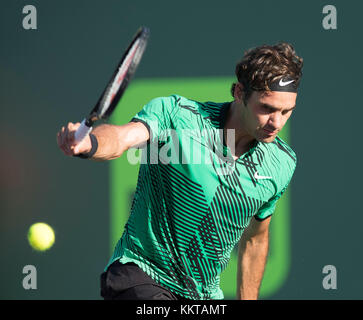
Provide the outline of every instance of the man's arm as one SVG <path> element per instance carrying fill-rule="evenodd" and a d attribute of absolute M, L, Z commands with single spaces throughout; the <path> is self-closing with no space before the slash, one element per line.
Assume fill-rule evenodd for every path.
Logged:
<path fill-rule="evenodd" d="M 149 138 L 149 132 L 145 125 L 140 122 L 131 122 L 121 126 L 106 124 L 98 126 L 91 132 L 97 139 L 98 146 L 96 152 L 91 159 L 98 161 L 111 160 L 119 157 L 127 150 L 132 147 L 139 146 L 145 143 Z M 72 156 L 87 153 L 91 151 L 92 145 L 90 137 L 88 135 L 81 143 L 76 144 L 74 140 L 74 135 L 81 123 L 68 123 L 68 125 L 60 130 L 57 134 L 57 139 L 58 145 L 65 155 Z"/>
<path fill-rule="evenodd" d="M 254 218 L 253 217 L 249 225 L 244 232 L 239 243 L 238 252 L 237 283 L 237 300 L 254 300 L 258 298 L 259 290 L 263 276 L 268 253 L 269 233 L 269 225 L 271 218 L 270 216 L 264 220 L 259 221 Z"/>

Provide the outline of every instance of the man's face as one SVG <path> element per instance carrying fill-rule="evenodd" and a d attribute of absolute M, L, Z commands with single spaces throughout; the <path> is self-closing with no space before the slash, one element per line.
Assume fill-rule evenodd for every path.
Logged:
<path fill-rule="evenodd" d="M 276 91 L 266 92 L 258 92 L 254 91 L 246 102 L 247 106 L 241 104 L 242 112 L 242 117 L 243 125 L 248 134 L 257 140 L 263 142 L 268 143 L 273 141 L 278 133 L 280 132 L 291 115 L 293 110 L 295 107 L 297 94 L 289 92 L 280 92 Z"/>

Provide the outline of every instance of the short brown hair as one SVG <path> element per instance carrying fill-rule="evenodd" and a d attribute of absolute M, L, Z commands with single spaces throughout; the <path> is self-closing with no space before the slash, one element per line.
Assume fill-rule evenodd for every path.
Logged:
<path fill-rule="evenodd" d="M 243 85 L 244 101 L 247 101 L 253 91 L 269 91 L 268 83 L 275 81 L 287 76 L 292 79 L 294 79 L 297 87 L 303 74 L 302 73 L 303 59 L 296 55 L 295 51 L 292 45 L 288 43 L 282 42 L 272 46 L 265 45 L 248 50 L 245 54 L 240 62 L 236 66 L 235 71 L 238 81 Z M 230 89 L 233 97 L 236 83 L 234 83 Z"/>

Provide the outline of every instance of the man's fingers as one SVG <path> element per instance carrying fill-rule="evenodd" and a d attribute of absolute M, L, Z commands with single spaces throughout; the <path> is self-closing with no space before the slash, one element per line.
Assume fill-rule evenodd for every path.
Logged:
<path fill-rule="evenodd" d="M 66 128 L 65 129 L 63 135 L 63 146 L 68 152 L 69 146 L 68 131 L 68 127 Z"/>
<path fill-rule="evenodd" d="M 65 139 L 65 132 L 66 128 L 64 127 L 62 127 L 60 134 L 60 141 L 61 147 L 64 147 Z"/>
<path fill-rule="evenodd" d="M 75 155 L 79 153 L 79 148 L 77 144 L 75 147 L 74 145 L 73 154 Z"/>
<path fill-rule="evenodd" d="M 67 142 L 72 146 L 74 145 L 75 141 L 75 131 L 68 131 L 67 138 Z"/>
<path fill-rule="evenodd" d="M 66 154 L 67 155 L 72 155 L 71 147 L 72 143 L 70 136 L 69 128 L 69 124 L 67 127 L 65 127 L 62 133 L 62 148 Z"/>
<path fill-rule="evenodd" d="M 80 123 L 72 124 L 74 123 L 68 123 L 67 128 L 68 129 L 67 140 L 69 144 L 74 145 L 75 139 L 75 134 L 77 130 L 80 125 Z"/>
<path fill-rule="evenodd" d="M 80 153 L 80 149 L 84 149 L 84 145 L 80 148 L 81 143 L 77 144 L 75 142 L 75 133 L 80 125 L 80 123 L 79 122 L 74 124 L 70 122 L 66 125 L 68 126 L 63 126 L 59 132 L 57 134 L 57 142 L 59 147 L 63 152 L 65 155 L 70 156 L 75 155 Z"/>

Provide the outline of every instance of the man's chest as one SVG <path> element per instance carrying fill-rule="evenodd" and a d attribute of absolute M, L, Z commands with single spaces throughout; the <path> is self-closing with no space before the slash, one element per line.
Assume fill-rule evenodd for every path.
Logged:
<path fill-rule="evenodd" d="M 223 144 L 223 130 L 212 130 L 207 127 L 200 129 L 184 128 L 184 130 L 170 131 L 159 144 L 159 161 L 164 164 L 168 164 L 172 165 L 184 175 L 201 186 L 208 202 L 212 201 L 218 188 L 224 188 L 232 191 L 237 197 L 252 198 L 262 202 L 266 202 L 276 194 L 279 169 L 276 163 L 271 163 L 271 159 L 265 151 L 258 147 L 254 148 L 253 152 L 246 152 L 240 149 L 234 153 L 227 147 Z"/>

